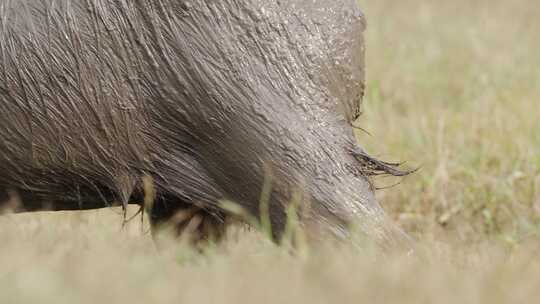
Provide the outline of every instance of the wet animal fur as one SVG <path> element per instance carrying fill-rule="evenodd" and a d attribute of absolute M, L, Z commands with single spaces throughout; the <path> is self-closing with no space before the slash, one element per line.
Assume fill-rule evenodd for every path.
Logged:
<path fill-rule="evenodd" d="M 396 164 L 385 163 L 372 158 L 353 142 L 351 123 L 357 116 L 364 89 L 363 44 L 361 33 L 365 25 L 364 19 L 353 0 L 331 5 L 327 0 L 308 1 L 226 0 L 219 1 L 124 0 L 1 0 L 0 5 L 0 182 L 0 189 L 16 189 L 30 197 L 29 201 L 48 201 L 54 204 L 82 208 L 105 206 L 114 202 L 126 204 L 141 191 L 141 181 L 144 176 L 152 176 L 158 197 L 193 203 L 220 219 L 222 212 L 216 202 L 227 197 L 251 205 L 263 179 L 262 165 L 268 162 L 276 164 L 275 174 L 286 184 L 296 184 L 305 178 L 301 174 L 286 172 L 289 167 L 319 170 L 316 166 L 333 166 L 335 172 L 353 172 L 359 178 L 380 174 L 402 175 Z M 338 161 L 326 158 L 342 149 L 358 160 L 354 169 Z M 242 172 L 255 172 L 251 179 L 239 179 Z M 325 24 L 326 19 L 343 22 L 343 24 Z M 276 147 L 276 138 L 283 138 Z"/>

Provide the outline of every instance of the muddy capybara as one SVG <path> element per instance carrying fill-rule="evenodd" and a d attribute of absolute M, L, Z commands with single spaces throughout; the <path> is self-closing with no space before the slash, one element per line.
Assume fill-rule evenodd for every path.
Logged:
<path fill-rule="evenodd" d="M 286 220 L 285 209 L 294 199 L 302 203 L 301 223 L 314 239 L 328 236 L 347 237 L 352 223 L 375 242 L 386 244 L 400 243 L 406 236 L 390 222 L 374 197 L 369 177 L 378 174 L 403 174 L 395 166 L 369 157 L 354 139 L 352 123 L 357 117 L 364 90 L 364 17 L 354 0 L 1 0 L 0 8 L 0 190 L 5 198 L 8 190 L 21 197 L 17 211 L 86 209 L 105 207 L 113 204 L 142 203 L 145 193 L 142 180 L 151 178 L 156 196 L 150 215 L 153 226 L 169 221 L 180 210 L 192 210 L 187 222 L 178 223 L 182 228 L 189 224 L 193 231 L 203 231 L 205 223 L 219 225 L 228 214 L 219 203 L 225 200 L 236 202 L 254 215 L 259 215 L 264 185 L 268 185 L 269 216 L 276 238 L 282 233 Z"/>

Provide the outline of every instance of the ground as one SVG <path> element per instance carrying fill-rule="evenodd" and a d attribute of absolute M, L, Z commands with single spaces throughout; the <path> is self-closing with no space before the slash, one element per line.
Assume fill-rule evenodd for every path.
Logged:
<path fill-rule="evenodd" d="M 484 0 L 474 1 L 412 0 L 408 1 L 361 0 L 368 21 L 367 40 L 368 89 L 362 116 L 357 123 L 371 134 L 358 131 L 358 141 L 383 159 L 407 161 L 408 166 L 421 169 L 405 179 L 380 178 L 375 181 L 380 187 L 400 184 L 378 192 L 379 199 L 394 219 L 418 241 L 415 255 L 389 254 L 385 256 L 373 251 L 331 244 L 295 252 L 273 245 L 257 232 L 231 231 L 227 241 L 200 253 L 180 244 L 171 245 L 169 250 L 157 250 L 145 224 L 141 227 L 139 217 L 123 229 L 121 210 L 113 209 L 80 213 L 49 213 L 0 216 L 0 303 L 147 303 L 174 302 L 223 303 L 477 303 L 535 302 L 540 298 L 539 280 L 540 264 L 537 258 L 540 248 L 540 126 L 539 118 L 540 81 L 540 6 L 533 0 Z"/>

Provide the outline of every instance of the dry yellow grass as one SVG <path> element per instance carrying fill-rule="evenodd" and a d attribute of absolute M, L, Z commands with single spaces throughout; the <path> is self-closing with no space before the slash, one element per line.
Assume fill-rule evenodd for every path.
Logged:
<path fill-rule="evenodd" d="M 81 214 L 66 213 L 44 214 L 37 216 L 7 216 L 0 219 L 2 249 L 0 253 L 0 303 L 259 303 L 522 303 L 540 299 L 539 279 L 540 264 L 537 258 L 540 241 L 513 248 L 488 243 L 465 247 L 438 242 L 421 242 L 415 256 L 381 256 L 369 251 L 360 251 L 347 246 L 339 247 L 322 246 L 303 255 L 294 255 L 272 244 L 256 233 L 243 232 L 230 236 L 230 240 L 201 254 L 179 244 L 172 245 L 168 250 L 157 251 L 149 235 L 141 233 L 137 223 L 119 232 L 121 217 L 118 211 L 89 211 Z"/>
<path fill-rule="evenodd" d="M 73 213 L 10 215 L 0 217 L 0 303 L 286 303 L 533 303 L 540 300 L 540 262 L 537 258 L 540 248 L 540 125 L 539 121 L 540 77 L 540 6 L 533 0 L 504 1 L 496 0 L 465 1 L 421 0 L 402 1 L 380 0 L 361 0 L 370 24 L 367 34 L 369 82 L 364 115 L 358 123 L 374 135 L 357 134 L 361 142 L 384 158 L 408 160 L 412 166 L 421 165 L 421 170 L 403 181 L 399 186 L 378 192 L 380 199 L 396 220 L 419 240 L 416 256 L 381 256 L 374 252 L 324 244 L 301 255 L 294 255 L 271 244 L 258 234 L 250 232 L 234 232 L 226 242 L 201 254 L 179 244 L 166 251 L 157 251 L 149 235 L 136 220 L 123 230 L 118 209 Z M 378 185 L 393 184 L 395 180 L 379 179 Z"/>
<path fill-rule="evenodd" d="M 409 230 L 423 236 L 451 232 L 461 241 L 482 240 L 488 235 L 502 237 L 513 243 L 538 233 L 540 214 L 540 109 L 538 104 L 540 97 L 540 23 L 539 19 L 540 7 L 533 1 L 524 0 L 514 1 L 424 1 L 411 1 L 364 1 L 370 22 L 367 34 L 369 84 L 364 116 L 361 124 L 372 133 L 372 137 L 359 135 L 360 142 L 370 146 L 372 151 L 383 151 L 382 156 L 406 160 L 421 167 L 421 171 L 408 178 L 399 186 L 379 193 L 381 200 Z M 381 184 L 393 184 L 390 180 Z"/>

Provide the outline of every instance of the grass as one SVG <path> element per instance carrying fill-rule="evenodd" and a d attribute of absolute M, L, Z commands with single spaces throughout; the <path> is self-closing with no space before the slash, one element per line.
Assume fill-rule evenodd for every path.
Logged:
<path fill-rule="evenodd" d="M 303 254 L 293 254 L 285 248 L 276 247 L 261 234 L 233 229 L 225 243 L 209 247 L 201 253 L 163 237 L 168 250 L 158 251 L 145 227 L 135 220 L 121 230 L 122 216 L 118 209 L 73 213 L 51 213 L 0 216 L 0 303 L 74 303 L 117 302 L 136 303 L 187 302 L 210 303 L 477 303 L 535 302 L 540 298 L 538 284 L 540 241 L 540 129 L 539 117 L 540 79 L 540 7 L 532 0 L 505 1 L 501 0 L 455 1 L 431 0 L 392 1 L 388 0 L 361 0 L 369 21 L 367 34 L 368 90 L 360 125 L 373 135 L 358 134 L 359 142 L 383 158 L 405 160 L 412 166 L 421 166 L 420 171 L 402 180 L 400 185 L 378 192 L 379 199 L 395 220 L 419 240 L 417 254 L 411 257 L 396 255 L 382 257 L 368 250 L 361 251 L 346 245 L 324 244 Z M 397 181 L 389 178 L 376 180 L 379 186 L 392 185 Z"/>
<path fill-rule="evenodd" d="M 361 135 L 359 139 L 373 151 L 383 151 L 383 157 L 410 161 L 412 165 L 421 167 L 420 172 L 404 180 L 400 186 L 380 193 L 380 198 L 403 225 L 420 236 L 452 232 L 461 241 L 481 240 L 486 237 L 501 237 L 510 242 L 518 242 L 527 237 L 538 233 L 540 213 L 540 127 L 537 102 L 540 97 L 540 66 L 540 25 L 536 18 L 540 9 L 530 1 L 482 1 L 471 3 L 464 1 L 403 1 L 399 3 L 364 1 L 371 21 L 367 35 L 369 84 L 364 116 L 360 123 L 373 134 L 372 138 Z"/>

